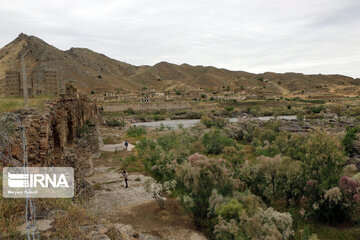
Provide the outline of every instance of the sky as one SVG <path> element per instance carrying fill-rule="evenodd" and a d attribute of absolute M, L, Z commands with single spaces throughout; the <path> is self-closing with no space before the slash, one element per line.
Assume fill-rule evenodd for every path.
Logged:
<path fill-rule="evenodd" d="M 151 65 L 164 61 L 178 64 L 205 65 L 257 73 L 268 72 L 292 72 L 332 74 L 341 74 L 354 77 L 360 77 L 360 0 L 224 0 L 218 1 L 208 0 L 47 0 L 0 0 L 0 48 L 16 38 L 21 31 L 28 35 L 33 35 L 62 50 L 66 50 L 72 47 L 84 47 L 124 62 L 136 65 Z"/>

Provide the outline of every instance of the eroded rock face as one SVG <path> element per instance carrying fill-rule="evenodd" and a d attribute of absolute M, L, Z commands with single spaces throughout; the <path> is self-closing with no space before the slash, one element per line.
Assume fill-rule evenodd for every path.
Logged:
<path fill-rule="evenodd" d="M 93 171 L 92 157 L 94 153 L 99 152 L 99 146 L 96 128 L 97 118 L 97 103 L 86 98 L 61 98 L 57 100 L 47 101 L 43 110 L 31 109 L 23 109 L 18 112 L 19 113 L 26 131 L 28 158 L 29 166 L 40 166 L 44 167 L 57 166 L 73 167 L 75 174 L 75 190 L 76 196 L 92 195 L 92 189 L 89 183 L 85 180 L 85 176 L 91 175 Z M 12 154 L 15 159 L 21 159 L 21 148 L 15 146 L 20 146 L 20 139 L 14 139 L 14 146 L 12 149 Z M 78 130 L 84 126 L 86 123 L 86 134 L 79 134 Z"/>
<path fill-rule="evenodd" d="M 42 166 L 48 166 L 55 165 L 62 158 L 65 148 L 71 148 L 77 144 L 76 139 L 76 131 L 88 121 L 96 122 L 97 108 L 96 103 L 85 98 L 73 98 L 71 99 L 61 99 L 46 102 L 45 111 L 41 112 L 37 111 L 27 112 L 22 113 L 24 115 L 24 125 L 26 128 L 27 134 L 28 150 L 29 154 L 28 156 L 30 164 L 39 164 Z M 97 146 L 91 146 L 91 151 L 96 151 Z"/>
<path fill-rule="evenodd" d="M 82 154 L 76 154 L 74 150 L 69 148 L 66 148 L 62 156 L 62 161 L 61 166 L 67 166 L 72 167 L 74 168 L 75 188 L 75 196 L 78 197 L 87 198 L 93 196 L 93 190 L 90 184 L 85 178 L 87 174 L 87 172 L 92 170 L 92 165 L 89 164 L 88 160 L 85 159 L 87 158 L 83 158 Z M 87 156 L 90 158 L 91 160 L 91 156 Z"/>

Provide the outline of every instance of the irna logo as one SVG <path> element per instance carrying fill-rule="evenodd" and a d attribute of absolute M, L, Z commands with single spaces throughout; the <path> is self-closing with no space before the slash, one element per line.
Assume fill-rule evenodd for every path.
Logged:
<path fill-rule="evenodd" d="M 14 174 L 8 173 L 8 186 L 12 188 L 20 188 L 18 187 L 24 188 L 31 187 L 29 188 L 44 187 L 49 187 L 49 186 L 54 188 L 65 187 L 69 188 L 69 185 L 64 174 L 60 174 L 59 176 L 56 174 L 51 174 L 53 175 L 47 174 Z"/>
<path fill-rule="evenodd" d="M 7 167 L 3 169 L 3 196 L 7 198 L 22 198 L 29 197 L 38 198 L 72 198 L 74 195 L 74 169 L 70 167 L 31 167 L 27 168 L 21 167 Z"/>

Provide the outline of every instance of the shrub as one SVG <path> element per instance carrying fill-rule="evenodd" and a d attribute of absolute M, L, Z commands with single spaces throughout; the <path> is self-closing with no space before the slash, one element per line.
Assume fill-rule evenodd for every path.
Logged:
<path fill-rule="evenodd" d="M 131 108 L 129 108 L 123 112 L 127 113 L 126 114 L 130 115 L 134 115 L 135 113 L 135 111 Z"/>
<path fill-rule="evenodd" d="M 325 110 L 324 106 L 322 105 L 318 105 L 320 106 L 315 106 L 310 108 L 310 111 L 314 113 L 319 114 L 320 112 Z"/>
<path fill-rule="evenodd" d="M 145 187 L 146 191 L 153 194 L 153 197 L 156 201 L 160 209 L 164 209 L 165 202 L 166 198 L 163 196 L 166 194 L 171 194 L 171 191 L 175 188 L 176 184 L 176 181 L 170 181 L 163 183 L 159 183 L 151 179 L 147 179 L 145 183 Z"/>
<path fill-rule="evenodd" d="M 110 120 L 106 120 L 106 122 L 107 126 L 112 127 L 116 127 L 120 126 L 123 127 L 125 126 L 125 121 L 121 121 L 121 122 L 116 119 L 108 119 Z"/>
<path fill-rule="evenodd" d="M 215 211 L 215 214 L 222 217 L 227 220 L 236 219 L 237 221 L 242 214 L 245 209 L 244 208 L 242 204 L 236 199 L 231 199 L 228 203 L 220 205 Z"/>
<path fill-rule="evenodd" d="M 189 119 L 200 119 L 202 116 L 203 115 L 199 112 L 192 111 L 188 111 L 186 114 L 186 118 Z"/>
<path fill-rule="evenodd" d="M 244 155 L 245 155 L 244 151 L 238 149 L 232 146 L 227 147 L 227 146 L 223 148 L 222 154 L 223 152 L 223 157 L 226 161 L 227 163 L 231 164 L 232 169 L 234 169 L 234 173 L 235 172 L 240 169 L 244 162 Z"/>
<path fill-rule="evenodd" d="M 127 131 L 127 135 L 131 137 L 139 137 L 146 134 L 147 132 L 146 128 L 144 127 L 131 126 Z"/>
<path fill-rule="evenodd" d="M 321 131 L 316 131 L 309 136 L 305 143 L 305 154 L 303 157 L 303 166 L 305 173 L 309 180 L 312 179 L 323 185 L 326 185 L 326 189 L 335 185 L 340 177 L 344 163 L 344 154 L 340 149 L 338 141 L 333 137 L 326 133 Z"/>
<path fill-rule="evenodd" d="M 304 114 L 301 112 L 299 112 L 296 116 L 298 120 L 303 121 L 304 119 Z"/>
<path fill-rule="evenodd" d="M 90 126 L 86 123 L 84 124 L 80 127 L 76 129 L 76 133 L 77 137 L 86 136 L 84 135 L 89 135 L 91 132 L 91 130 Z"/>
<path fill-rule="evenodd" d="M 339 149 L 341 149 L 336 139 L 324 132 L 316 131 L 309 136 L 305 144 L 305 154 L 303 157 L 303 171 L 307 182 L 305 190 L 305 194 L 308 205 L 308 209 L 310 213 L 327 221 L 329 221 L 334 209 L 328 208 L 327 203 L 321 201 L 326 191 L 336 186 L 341 175 L 344 163 L 344 153 Z"/>
<path fill-rule="evenodd" d="M 214 126 L 218 128 L 223 129 L 229 122 L 229 120 L 225 118 L 221 117 L 215 117 L 214 122 Z"/>
<path fill-rule="evenodd" d="M 234 107 L 232 106 L 227 106 L 223 108 L 228 112 L 230 112 L 234 110 Z"/>
<path fill-rule="evenodd" d="M 206 117 L 205 116 L 201 118 L 200 122 L 208 128 L 215 127 L 222 129 L 223 128 L 229 123 L 229 120 L 221 117 L 214 117 L 212 118 Z"/>
<path fill-rule="evenodd" d="M 301 161 L 292 160 L 289 158 L 283 158 L 283 159 L 279 166 L 277 170 L 276 176 L 277 196 L 279 198 L 285 198 L 287 207 L 291 205 L 298 205 L 300 201 L 304 194 L 304 189 L 306 182 L 303 176 L 303 170 L 301 165 Z"/>
<path fill-rule="evenodd" d="M 155 121 L 160 121 L 165 119 L 166 118 L 162 115 L 154 114 L 156 115 L 152 115 L 152 119 Z"/>
<path fill-rule="evenodd" d="M 227 168 L 222 160 L 208 159 L 207 157 L 200 155 L 194 155 L 193 157 L 189 157 L 189 161 L 185 161 L 176 168 L 176 180 L 180 187 L 182 186 L 183 194 L 181 201 L 185 208 L 193 213 L 195 225 L 205 227 L 211 227 L 211 221 L 207 220 L 207 217 L 209 209 L 209 200 L 214 188 L 221 194 L 228 194 L 239 188 L 239 181 L 232 178 L 231 171 Z M 184 200 L 185 195 L 188 201 Z"/>
<path fill-rule="evenodd" d="M 357 139 L 357 133 L 359 132 L 360 128 L 358 127 L 347 127 L 346 130 L 346 134 L 342 140 L 342 144 L 345 148 L 345 151 L 350 155 L 351 155 L 356 151 L 354 141 L 358 140 Z"/>
<path fill-rule="evenodd" d="M 213 122 L 211 118 L 207 117 L 205 117 L 205 116 L 201 118 L 200 122 L 205 126 L 208 128 L 211 128 L 213 126 Z"/>
<path fill-rule="evenodd" d="M 286 240 L 290 238 L 294 233 L 292 229 L 292 216 L 288 213 L 282 213 L 275 211 L 271 208 L 264 210 L 262 208 L 258 208 L 257 213 L 252 216 L 249 216 L 243 213 L 239 218 L 241 219 L 239 220 L 232 219 L 228 220 L 224 219 L 221 215 L 218 218 L 218 223 L 215 227 L 214 233 L 216 234 L 216 239 L 222 239 L 226 240 L 237 239 L 263 239 Z M 235 210 L 238 206 L 234 201 L 231 207 Z"/>
<path fill-rule="evenodd" d="M 161 146 L 165 151 L 169 151 L 174 148 L 176 148 L 179 142 L 179 137 L 175 132 L 171 132 L 170 134 L 160 137 L 157 140 L 157 144 Z"/>
<path fill-rule="evenodd" d="M 234 123 L 228 125 L 226 129 L 227 135 L 232 138 L 241 141 L 239 140 L 243 140 L 247 142 L 251 142 L 253 138 L 253 133 L 255 129 L 255 124 L 250 121 L 244 120 L 245 121 L 241 121 L 239 120 L 238 122 Z"/>
<path fill-rule="evenodd" d="M 211 131 L 203 135 L 202 142 L 206 149 L 206 152 L 210 154 L 220 154 L 224 148 L 224 147 L 229 146 L 233 146 L 235 145 L 232 139 L 229 138 L 222 134 L 220 130 L 211 130 Z"/>
<path fill-rule="evenodd" d="M 274 157 L 268 157 L 262 156 L 258 158 L 260 174 L 264 175 L 267 181 L 266 185 L 270 187 L 268 187 L 268 192 L 272 195 L 272 199 L 275 199 L 275 193 L 276 195 L 278 189 L 277 185 L 278 181 L 277 179 L 278 175 L 277 173 L 280 166 L 283 160 L 284 159 L 280 156 L 282 155 L 278 155 Z M 271 185 L 271 190 L 270 188 Z"/>

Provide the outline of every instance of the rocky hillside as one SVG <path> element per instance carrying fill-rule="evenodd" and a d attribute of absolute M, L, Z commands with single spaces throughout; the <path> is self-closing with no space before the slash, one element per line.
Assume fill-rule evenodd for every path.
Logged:
<path fill-rule="evenodd" d="M 360 80 L 340 75 L 306 75 L 299 73 L 289 73 L 281 74 L 268 72 L 261 74 L 254 74 L 241 71 L 231 71 L 214 67 L 192 66 L 187 64 L 177 65 L 165 62 L 161 62 L 153 66 L 136 66 L 122 62 L 84 48 L 72 48 L 66 51 L 62 51 L 48 44 L 37 37 L 20 34 L 15 40 L 0 49 L 0 86 L 3 90 L 5 70 L 20 70 L 19 56 L 27 49 L 31 49 L 31 53 L 26 58 L 28 69 L 47 70 L 56 70 L 60 72 L 61 81 L 72 79 L 76 80 L 79 88 L 83 93 L 88 93 L 93 90 L 96 92 L 115 91 L 119 89 L 132 90 L 139 90 L 144 87 L 162 89 L 179 89 L 202 88 L 210 90 L 220 89 L 229 86 L 231 90 L 244 89 L 249 93 L 268 95 L 280 95 L 284 96 L 299 95 L 345 95 L 352 96 L 360 94 Z"/>

